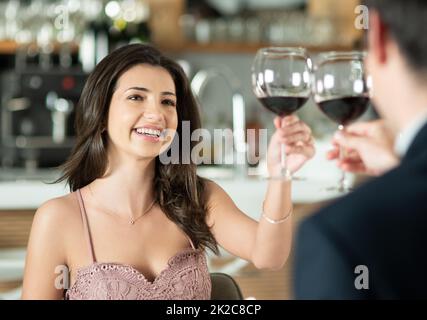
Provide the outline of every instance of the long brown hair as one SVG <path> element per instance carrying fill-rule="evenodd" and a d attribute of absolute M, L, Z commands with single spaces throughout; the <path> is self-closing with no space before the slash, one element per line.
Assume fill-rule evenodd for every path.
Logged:
<path fill-rule="evenodd" d="M 200 114 L 187 78 L 181 67 L 152 46 L 140 44 L 132 44 L 117 49 L 104 58 L 95 68 L 88 78 L 76 109 L 76 143 L 67 162 L 62 166 L 63 175 L 57 182 L 66 180 L 69 185 L 71 192 L 83 187 L 96 179 L 102 177 L 106 172 L 108 164 L 107 149 L 108 145 L 107 136 L 105 131 L 110 103 L 117 82 L 120 76 L 132 67 L 139 64 L 147 64 L 161 67 L 168 71 L 172 78 L 176 87 L 178 124 L 176 135 L 182 137 L 182 121 L 188 121 L 190 128 L 190 132 L 201 127 Z M 206 180 L 196 175 L 196 165 L 190 161 L 190 164 L 183 164 L 181 153 L 179 164 L 162 164 L 156 156 L 154 184 L 155 201 L 170 220 L 177 224 L 191 239 L 196 247 L 208 248 L 218 254 L 217 244 L 206 222 L 207 208 L 207 199 Z M 194 142 L 190 140 L 190 148 L 194 147 Z M 179 139 L 179 151 L 183 139 Z"/>

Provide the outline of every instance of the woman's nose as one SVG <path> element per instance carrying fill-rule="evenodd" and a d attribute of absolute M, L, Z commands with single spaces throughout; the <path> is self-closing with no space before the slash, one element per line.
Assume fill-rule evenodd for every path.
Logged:
<path fill-rule="evenodd" d="M 156 122 L 160 122 L 162 119 L 162 114 L 154 107 L 153 107 L 144 111 L 143 116 L 148 120 L 154 121 Z"/>

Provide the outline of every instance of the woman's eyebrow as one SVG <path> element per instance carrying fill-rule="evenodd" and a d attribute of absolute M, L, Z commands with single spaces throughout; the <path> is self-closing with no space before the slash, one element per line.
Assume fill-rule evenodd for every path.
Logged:
<path fill-rule="evenodd" d="M 131 87 L 126 90 L 126 91 L 133 90 L 137 90 L 145 92 L 151 92 L 150 90 L 144 87 L 140 87 L 138 86 L 136 87 Z M 176 96 L 176 94 L 172 92 L 168 91 L 161 92 L 162 95 L 169 95 Z"/>
<path fill-rule="evenodd" d="M 145 92 L 150 92 L 150 90 L 144 87 L 131 87 L 129 88 L 125 91 L 133 90 L 137 90 Z"/>

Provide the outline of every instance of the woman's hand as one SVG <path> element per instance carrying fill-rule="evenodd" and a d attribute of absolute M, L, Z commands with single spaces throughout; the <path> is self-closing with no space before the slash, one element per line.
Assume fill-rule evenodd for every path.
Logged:
<path fill-rule="evenodd" d="M 344 155 L 343 159 L 339 160 L 338 165 L 342 170 L 354 173 L 359 173 L 374 176 L 380 175 L 394 167 L 399 163 L 399 159 L 395 154 L 393 148 L 393 136 L 383 120 L 376 120 L 376 121 L 356 123 L 346 128 L 345 133 L 337 133 L 334 137 L 333 141 L 334 149 L 328 152 L 327 157 L 330 160 L 339 159 L 339 147 L 344 148 Z"/>
<path fill-rule="evenodd" d="M 275 117 L 274 122 L 276 130 L 271 138 L 268 149 L 267 158 L 267 165 L 270 176 L 279 176 L 281 172 L 281 143 L 285 144 L 286 160 L 287 169 L 292 173 L 294 173 L 302 167 L 306 161 L 313 157 L 315 153 L 314 141 L 311 132 L 310 128 L 295 115 L 284 117 Z"/>

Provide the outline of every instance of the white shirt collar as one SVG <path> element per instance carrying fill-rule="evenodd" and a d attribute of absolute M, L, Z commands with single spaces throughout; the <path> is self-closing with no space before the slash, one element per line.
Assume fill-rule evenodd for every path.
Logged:
<path fill-rule="evenodd" d="M 427 122 L 427 114 L 419 117 L 415 120 L 412 123 L 402 130 L 400 132 L 397 136 L 394 147 L 396 153 L 399 157 L 403 157 L 406 153 L 413 142 L 413 141 L 419 132 L 422 128 Z"/>

